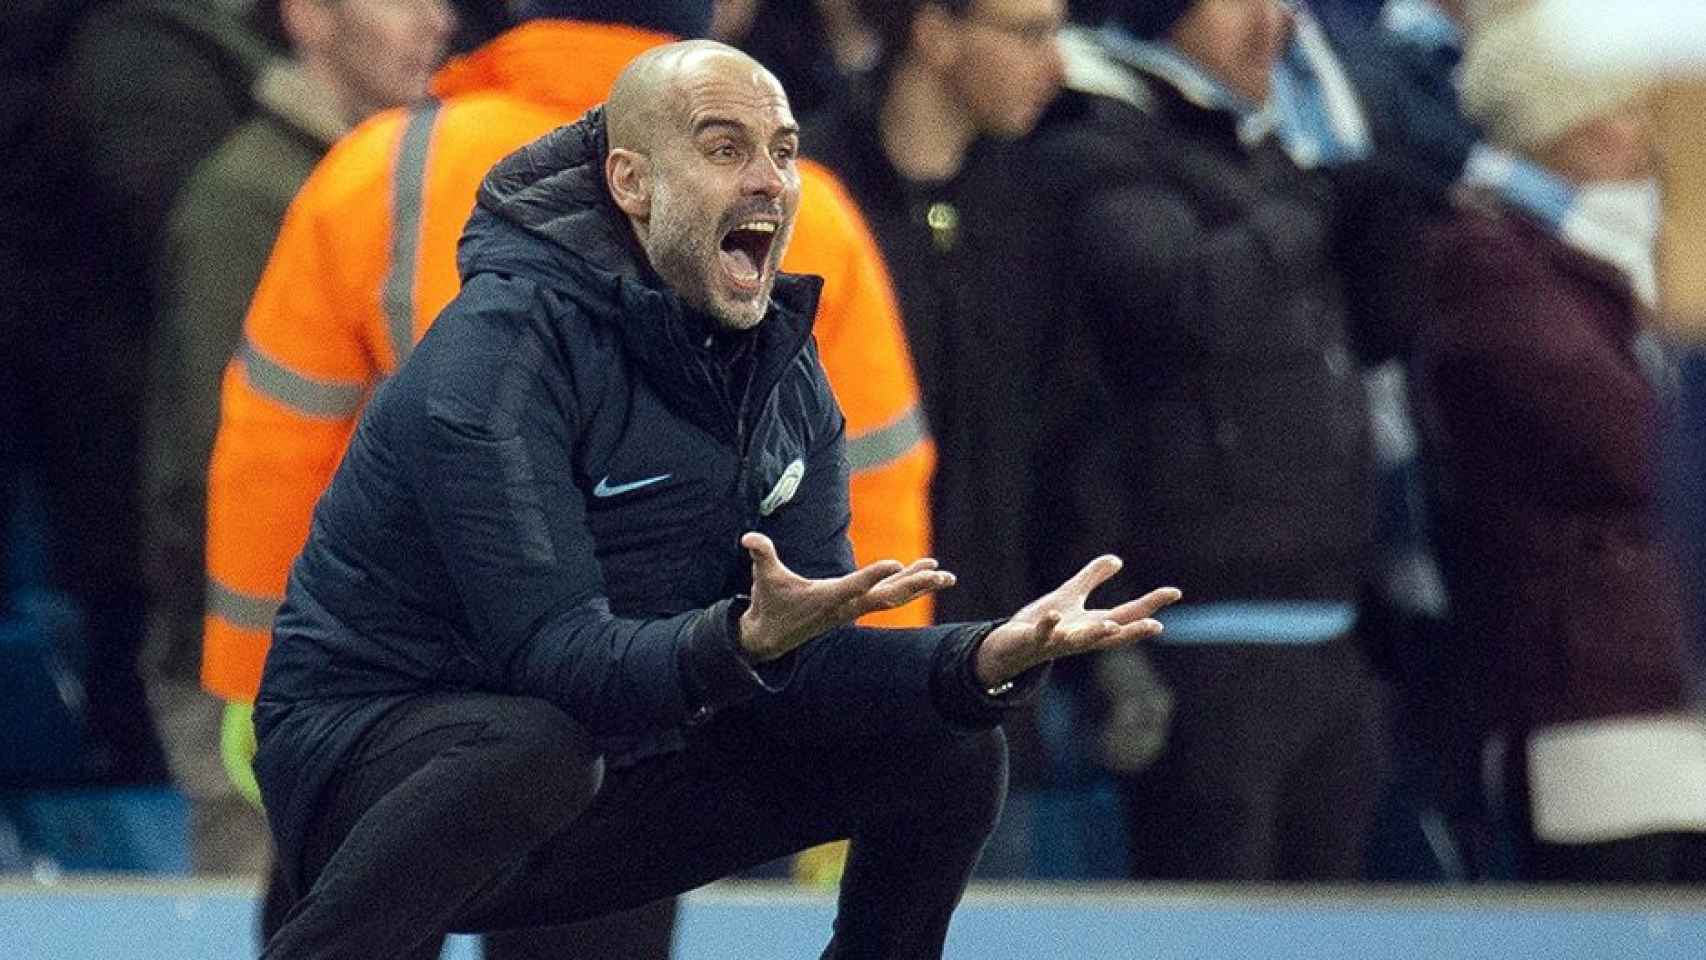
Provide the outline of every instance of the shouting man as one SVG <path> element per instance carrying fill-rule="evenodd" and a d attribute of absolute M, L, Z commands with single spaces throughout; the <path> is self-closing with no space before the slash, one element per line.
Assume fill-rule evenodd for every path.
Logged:
<path fill-rule="evenodd" d="M 1003 622 L 892 630 L 853 626 L 859 616 L 953 585 L 931 559 L 852 566 L 842 419 L 811 344 L 818 281 L 777 272 L 799 202 L 796 124 L 776 79 L 743 54 L 706 40 L 655 47 L 627 66 L 603 108 L 504 159 L 487 177 L 461 247 L 463 290 L 365 412 L 292 575 L 256 705 L 257 772 L 285 869 L 304 894 L 264 957 L 389 957 L 439 933 L 561 924 L 642 904 L 826 840 L 853 840 L 830 957 L 939 957 L 951 914 L 1003 799 L 1006 757 L 999 721 L 1040 685 L 1051 658 L 1140 640 L 1161 630 L 1152 615 L 1179 595 L 1167 587 L 1111 609 L 1085 609 L 1087 594 L 1120 566 L 1107 556 Z"/>

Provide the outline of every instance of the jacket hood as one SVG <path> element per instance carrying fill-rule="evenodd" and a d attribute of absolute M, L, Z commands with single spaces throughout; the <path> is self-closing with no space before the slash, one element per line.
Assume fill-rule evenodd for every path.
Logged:
<path fill-rule="evenodd" d="M 689 335 L 704 325 L 650 267 L 628 221 L 607 193 L 603 169 L 608 147 L 603 106 L 513 152 L 493 167 L 477 191 L 475 209 L 460 241 L 457 264 L 464 282 L 478 273 L 490 271 L 521 275 L 566 295 L 592 317 L 620 324 L 625 342 L 638 353 L 652 356 L 691 349 Z M 782 274 L 777 277 L 769 310 L 760 328 L 767 341 L 802 339 L 808 334 L 821 287 L 821 278 Z"/>
<path fill-rule="evenodd" d="M 645 263 L 626 219 L 610 198 L 603 182 L 603 162 L 608 149 L 602 107 L 595 107 L 578 122 L 565 125 L 509 154 L 491 169 L 477 191 L 476 206 L 459 245 L 458 262 L 463 281 L 487 268 L 525 273 L 551 287 L 563 287 L 563 270 L 577 287 L 589 283 L 611 296 L 623 282 L 660 286 Z"/>

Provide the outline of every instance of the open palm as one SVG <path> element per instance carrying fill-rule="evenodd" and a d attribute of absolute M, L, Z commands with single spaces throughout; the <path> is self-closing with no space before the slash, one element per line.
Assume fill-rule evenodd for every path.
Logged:
<path fill-rule="evenodd" d="M 988 635 L 978 650 L 975 671 L 979 681 L 990 688 L 1046 661 L 1096 650 L 1111 649 L 1162 633 L 1162 624 L 1153 618 L 1158 611 L 1181 598 L 1179 589 L 1164 586 L 1114 607 L 1093 609 L 1085 607 L 1090 593 L 1120 570 L 1123 562 L 1116 556 L 1103 554 L 1090 562 L 1062 585 L 1020 609 L 1010 619 Z"/>
<path fill-rule="evenodd" d="M 954 585 L 954 575 L 937 569 L 936 561 L 926 557 L 904 567 L 895 560 L 879 561 L 840 577 L 820 579 L 803 578 L 782 563 L 770 538 L 752 531 L 740 539 L 753 561 L 753 582 L 750 605 L 741 618 L 739 643 L 754 663 L 774 659 L 829 630 L 851 622 L 871 611 L 899 607 L 918 597 Z"/>

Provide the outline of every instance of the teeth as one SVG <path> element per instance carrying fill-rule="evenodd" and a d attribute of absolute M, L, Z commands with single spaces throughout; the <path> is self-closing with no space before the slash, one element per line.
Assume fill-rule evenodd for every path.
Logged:
<path fill-rule="evenodd" d="M 765 233 L 774 233 L 776 229 L 776 224 L 766 221 L 751 220 L 738 225 L 735 229 L 740 230 L 748 230 Z"/>

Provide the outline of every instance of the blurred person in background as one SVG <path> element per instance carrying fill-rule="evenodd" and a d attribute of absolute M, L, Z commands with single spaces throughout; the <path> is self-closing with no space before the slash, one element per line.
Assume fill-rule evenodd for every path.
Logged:
<path fill-rule="evenodd" d="M 856 10 L 857 0 L 717 0 L 710 36 L 740 48 L 774 71 L 793 99 L 795 112 L 806 117 L 843 93 L 847 76 L 868 71 L 880 55 L 879 38 Z"/>
<path fill-rule="evenodd" d="M 290 200 L 330 145 L 370 113 L 424 98 L 431 75 L 440 65 L 458 21 L 449 0 L 261 0 L 251 15 L 261 33 L 290 52 L 264 69 L 256 85 L 254 113 L 202 161 L 179 193 L 166 222 L 158 289 L 159 312 L 145 394 L 147 409 L 144 466 L 147 564 L 150 582 L 149 691 L 177 781 L 191 800 L 191 866 L 196 872 L 261 874 L 266 862 L 266 835 L 256 796 L 244 797 L 222 767 L 219 733 L 223 702 L 200 690 L 207 465 L 218 423 L 220 378 L 238 343 L 244 314 Z"/>
<path fill-rule="evenodd" d="M 1414 88 L 1433 100 L 1449 116 L 1462 117 L 1456 81 L 1465 39 L 1465 0 L 1385 0 L 1378 22 L 1379 36 L 1385 39 L 1385 49 L 1398 68 L 1414 80 Z"/>
<path fill-rule="evenodd" d="M 1056 39 L 1066 16 L 1061 0 L 888 0 L 858 5 L 884 51 L 876 67 L 849 77 L 844 90 L 804 123 L 803 148 L 838 174 L 870 223 L 893 275 L 938 457 L 931 492 L 933 554 L 961 577 L 961 585 L 936 597 L 938 616 L 947 622 L 997 617 L 1045 589 L 1030 560 L 1049 536 L 1030 495 L 1046 459 L 1038 425 L 1044 417 L 1037 357 L 1047 354 L 1048 321 L 1044 311 L 1025 311 L 991 275 L 1023 270 L 1024 258 L 1039 255 L 1006 205 L 1023 174 L 1000 156 L 1002 143 L 1026 135 L 1058 91 L 1063 75 Z M 1044 760 L 1032 717 L 1008 720 L 1012 787 L 1007 816 L 1025 817 L 1024 791 L 1039 785 Z M 979 868 L 987 875 L 1024 873 L 1023 831 L 1010 836 L 1018 846 L 1008 851 L 1003 828 Z"/>
<path fill-rule="evenodd" d="M 507 152 L 578 116 L 603 98 L 620 68 L 639 52 L 676 37 L 700 35 L 710 22 L 711 3 L 524 0 L 512 6 L 517 25 L 445 67 L 433 81 L 434 99 L 414 109 L 384 112 L 341 142 L 316 169 L 288 213 L 248 314 L 238 354 L 225 376 L 222 415 L 209 474 L 204 684 L 228 703 L 224 726 L 240 757 L 255 750 L 250 712 L 290 563 L 307 537 L 313 505 L 325 488 L 371 391 L 400 366 L 459 285 L 454 252 L 482 176 Z M 927 486 L 933 460 L 892 292 L 876 245 L 838 184 L 820 167 L 802 164 L 805 197 L 786 267 L 826 278 L 816 338 L 847 420 L 854 504 L 852 539 L 860 559 L 924 555 L 928 546 Z M 612 931 L 597 938 L 638 955 L 667 955 L 673 912 L 665 902 L 636 917 L 628 936 Z M 928 602 L 876 615 L 889 625 L 929 622 Z"/>
<path fill-rule="evenodd" d="M 1037 242 L 1058 252 L 1015 283 L 1044 286 L 1056 299 L 1056 335 L 1094 344 L 1080 387 L 1085 449 L 1056 459 L 1050 477 L 1076 519 L 1068 529 L 1115 539 L 1131 576 L 1179 582 L 1190 599 L 1147 653 L 1174 706 L 1158 751 L 1151 731 L 1120 727 L 1120 701 L 1154 696 L 1153 683 L 1122 689 L 1124 670 L 1100 673 L 1098 687 L 1115 708 L 1082 733 L 1120 783 L 1135 877 L 1259 881 L 1351 880 L 1361 876 L 1364 837 L 1379 793 L 1384 752 L 1380 689 L 1354 639 L 1356 603 L 1371 570 L 1373 496 L 1367 408 L 1343 276 L 1333 257 L 1334 200 L 1326 184 L 1285 155 L 1263 110 L 1288 33 L 1287 10 L 1272 0 L 1131 0 L 1112 9 L 1113 22 L 1068 47 L 1068 89 L 1029 141 L 1035 185 L 1022 222 Z"/>
<path fill-rule="evenodd" d="M 1706 878 L 1706 728 L 1687 707 L 1686 617 L 1679 570 L 1661 532 L 1659 454 L 1675 394 L 1674 369 L 1648 325 L 1654 315 L 1659 202 L 1648 77 L 1571 67 L 1534 4 L 1505 1 L 1470 5 L 1472 29 L 1463 65 L 1462 102 L 1504 164 L 1463 194 L 1456 213 L 1422 235 L 1428 308 L 1415 373 L 1428 440 L 1441 471 L 1440 542 L 1464 632 L 1462 654 L 1476 665 L 1486 712 L 1503 726 L 1506 801 L 1521 832 L 1521 876 L 1548 882 L 1698 882 Z"/>
<path fill-rule="evenodd" d="M 26 429 L 25 395 L 17 389 L 27 381 L 21 359 L 28 356 L 23 342 L 29 313 L 25 293 L 37 285 L 34 268 L 39 258 L 31 249 L 37 241 L 29 227 L 45 192 L 58 181 L 53 160 L 41 146 L 42 131 L 52 116 L 50 104 L 57 69 L 81 15 L 102 0 L 21 0 L 0 6 L 0 164 L 8 173 L 0 182 L 0 243 L 0 350 L 8 359 L 0 401 L 0 615 L 8 611 L 25 585 L 13 580 L 17 558 L 11 554 L 25 475 L 34 466 L 25 462 L 21 438 Z"/>
<path fill-rule="evenodd" d="M 44 60 L 30 64 L 36 82 L 6 91 L 37 98 L 10 108 L 5 151 L 20 151 L 27 160 L 8 170 L 4 202 L 6 229 L 0 244 L 0 351 L 8 366 L 0 382 L 0 406 L 8 420 L 0 463 L 1 510 L 11 511 L 16 489 L 28 485 L 42 500 L 50 583 L 68 596 L 83 618 L 85 649 L 75 654 L 91 743 L 86 755 L 67 762 L 67 778 L 81 782 L 158 783 L 167 778 L 165 759 L 149 715 L 140 666 L 146 606 L 139 479 L 143 386 L 156 304 L 155 274 L 168 207 L 195 165 L 252 111 L 257 79 L 275 54 L 243 19 L 246 3 L 208 0 L 129 0 L 59 8 L 6 31 L 7 42 L 38 40 Z M 7 15 L 30 13 L 34 4 L 7 4 Z M 61 18 L 85 10 L 73 25 Z"/>
<path fill-rule="evenodd" d="M 1368 397 L 1375 464 L 1377 565 L 1359 604 L 1357 639 L 1396 694 L 1391 718 L 1394 765 L 1370 854 L 1369 876 L 1379 879 L 1466 879 L 1489 870 L 1492 819 L 1479 789 L 1478 716 L 1462 699 L 1455 633 L 1428 517 L 1426 466 L 1420 456 L 1403 363 L 1419 313 L 1412 240 L 1421 222 L 1445 206 L 1448 191 L 1463 178 L 1479 151 L 1479 133 L 1458 108 L 1453 72 L 1462 32 L 1457 4 L 1396 0 L 1386 6 L 1387 27 L 1364 22 L 1339 6 L 1296 0 L 1290 6 L 1289 39 L 1276 67 L 1269 107 L 1279 138 L 1295 162 L 1323 175 L 1334 191 L 1333 245 L 1365 353 L 1379 361 L 1362 374 Z"/>

